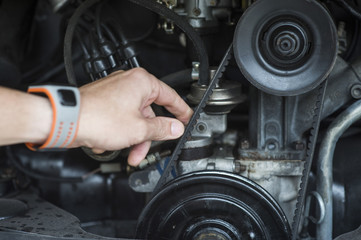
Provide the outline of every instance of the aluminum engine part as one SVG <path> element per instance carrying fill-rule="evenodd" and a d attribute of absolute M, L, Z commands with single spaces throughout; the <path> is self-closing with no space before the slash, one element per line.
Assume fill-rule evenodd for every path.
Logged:
<path fill-rule="evenodd" d="M 227 129 L 227 115 L 224 114 L 220 115 L 209 115 L 204 112 L 200 114 L 200 118 L 199 118 L 195 127 L 191 134 L 193 138 L 194 137 L 212 137 L 214 133 L 215 134 L 220 134 L 224 133 Z"/>
<path fill-rule="evenodd" d="M 238 170 L 233 155 L 232 151 L 232 147 L 226 146 L 220 147 L 215 147 L 213 157 L 203 159 L 187 161 L 181 159 L 179 160 L 178 169 L 179 174 L 183 175 L 191 172 L 209 170 L 225 171 L 230 172 L 237 173 Z"/>
<path fill-rule="evenodd" d="M 267 190 L 278 202 L 282 208 L 291 223 L 294 213 L 298 191 L 304 165 L 304 162 L 300 160 L 237 160 L 241 167 L 241 175 L 246 177 L 257 183 Z"/>
<path fill-rule="evenodd" d="M 182 149 L 185 151 L 192 149 L 196 151 L 200 151 L 205 148 L 210 148 L 213 143 L 213 134 L 220 134 L 225 132 L 227 128 L 227 115 L 207 115 L 205 112 L 201 113 L 196 125 L 192 133 L 192 138 L 186 142 Z M 188 159 L 179 159 L 179 174 L 190 172 L 194 167 L 193 171 L 199 170 L 214 169 L 222 171 L 228 171 L 232 172 L 234 168 L 234 161 L 228 159 L 233 158 L 232 151 L 224 147 L 219 148 L 215 148 L 212 157 L 203 158 L 189 161 L 181 161 L 184 160 L 190 160 Z M 132 173 L 129 178 L 129 184 L 132 189 L 137 192 L 152 192 L 160 177 L 166 159 L 163 159 L 162 161 L 144 170 Z M 180 157 L 182 157 L 181 153 Z"/>
<path fill-rule="evenodd" d="M 224 171 L 239 174 L 250 179 L 260 185 L 276 199 L 282 208 L 290 222 L 293 217 L 300 180 L 302 173 L 304 162 L 300 160 L 234 160 L 231 146 L 214 147 L 214 153 L 211 157 L 197 160 L 185 161 L 179 158 L 178 167 L 178 171 L 179 175 L 200 171 Z M 129 178 L 129 182 L 132 189 L 137 192 L 152 192 L 160 176 L 159 168 L 153 166 L 145 170 L 133 173 Z M 159 164 L 164 167 L 164 160 Z"/>
<path fill-rule="evenodd" d="M 241 94 L 242 90 L 242 84 L 225 80 L 221 80 L 217 87 L 214 89 L 212 94 L 207 102 L 207 106 L 204 109 L 206 113 L 211 114 L 225 114 L 230 112 L 236 105 L 245 101 L 246 97 Z M 194 82 L 191 87 L 191 91 L 187 98 L 191 104 L 198 104 L 207 88 L 206 86 L 201 86 Z"/>
<path fill-rule="evenodd" d="M 201 30 L 216 31 L 219 25 L 218 18 L 223 17 L 226 15 L 231 15 L 229 10 L 233 4 L 231 0 L 201 0 L 203 1 L 185 0 L 184 3 L 185 7 L 182 13 L 178 10 L 179 15 L 186 15 L 188 21 L 190 25 L 196 29 Z"/>

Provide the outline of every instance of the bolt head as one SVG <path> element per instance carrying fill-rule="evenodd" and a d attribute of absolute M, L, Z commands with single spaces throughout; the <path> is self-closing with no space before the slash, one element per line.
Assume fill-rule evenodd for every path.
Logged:
<path fill-rule="evenodd" d="M 298 151 L 304 150 L 305 148 L 305 146 L 303 142 L 299 141 L 298 141 L 294 143 L 294 149 Z"/>
<path fill-rule="evenodd" d="M 286 56 L 293 55 L 295 52 L 297 48 L 297 42 L 295 38 L 291 35 L 286 33 L 279 36 L 276 40 L 276 48 L 281 55 Z"/>
<path fill-rule="evenodd" d="M 195 16 L 199 16 L 201 13 L 201 9 L 197 8 L 194 8 L 192 11 Z"/>
<path fill-rule="evenodd" d="M 250 144 L 248 140 L 245 140 L 241 141 L 241 142 L 240 146 L 241 144 L 241 149 L 249 149 L 250 148 Z"/>
<path fill-rule="evenodd" d="M 361 84 L 354 84 L 356 85 L 352 86 L 351 91 L 351 96 L 356 99 L 360 99 L 361 97 Z"/>

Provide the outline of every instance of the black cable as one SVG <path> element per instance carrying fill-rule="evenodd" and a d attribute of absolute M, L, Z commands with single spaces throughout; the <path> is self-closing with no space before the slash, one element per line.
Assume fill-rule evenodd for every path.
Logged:
<path fill-rule="evenodd" d="M 64 61 L 68 82 L 71 84 L 77 86 L 76 78 L 75 77 L 74 70 L 72 62 L 72 44 L 73 36 L 77 23 L 82 15 L 84 14 L 86 10 L 101 0 L 87 0 L 87 1 L 80 5 L 80 7 L 76 9 L 76 10 L 70 19 L 67 27 L 64 42 Z"/>
<path fill-rule="evenodd" d="M 193 43 L 195 47 L 198 57 L 200 63 L 199 74 L 200 75 L 199 82 L 200 85 L 208 85 L 209 81 L 209 64 L 208 55 L 205 47 L 203 42 L 197 32 L 181 17 L 171 10 L 161 4 L 151 0 L 127 0 L 145 8 L 146 8 L 152 11 L 173 21 L 188 37 Z M 78 7 L 70 19 L 66 31 L 64 42 L 64 62 L 66 70 L 68 81 L 70 84 L 77 85 L 71 58 L 72 52 L 72 42 L 74 31 L 78 22 L 80 18 L 86 10 L 101 0 L 88 0 Z"/>
<path fill-rule="evenodd" d="M 145 32 L 140 36 L 132 37 L 134 38 L 129 38 L 130 41 L 135 42 L 141 41 L 145 39 L 151 35 L 155 29 L 156 28 L 156 24 L 152 25 L 151 26 L 146 32 Z"/>
<path fill-rule="evenodd" d="M 360 10 L 359 10 L 352 6 L 347 2 L 344 0 L 337 0 L 346 10 L 359 20 L 361 20 L 361 14 Z"/>
<path fill-rule="evenodd" d="M 58 182 L 79 183 L 84 181 L 84 177 L 59 177 L 47 176 L 30 170 L 22 166 L 22 165 L 14 154 L 11 149 L 11 147 L 7 146 L 9 147 L 6 147 L 7 156 L 8 156 L 11 162 L 17 169 L 30 177 L 35 179 L 42 180 L 57 182 Z"/>
<path fill-rule="evenodd" d="M 164 17 L 169 19 L 175 23 L 187 36 L 193 43 L 195 47 L 200 64 L 199 71 L 199 79 L 198 83 L 201 85 L 209 85 L 209 64 L 208 55 L 206 49 L 202 40 L 198 34 L 191 25 L 180 16 L 173 11 L 163 5 L 151 0 L 127 0 L 138 5 L 146 8 Z"/>
<path fill-rule="evenodd" d="M 62 71 L 65 70 L 65 66 L 63 62 L 48 71 L 47 72 L 43 74 L 38 78 L 34 81 L 33 80 L 32 84 L 38 84 L 43 83 L 49 81 L 54 76 L 58 74 Z M 79 52 L 73 55 L 73 61 L 77 61 L 81 59 L 82 58 L 82 54 L 83 53 Z"/>
<path fill-rule="evenodd" d="M 97 35 L 95 31 L 91 31 L 90 34 L 90 44 L 91 56 L 92 58 L 96 58 L 100 56 L 100 53 L 98 49 L 97 42 Z"/>
<path fill-rule="evenodd" d="M 101 18 L 101 13 L 104 5 L 104 1 L 102 2 L 101 2 L 98 6 L 96 10 L 95 17 L 95 26 L 100 43 L 103 43 L 104 41 L 104 37 L 102 32 L 100 20 Z"/>
<path fill-rule="evenodd" d="M 76 34 L 75 32 L 78 41 L 80 45 L 84 55 L 85 59 L 90 59 L 91 57 L 87 48 L 85 44 L 78 31 L 76 31 Z"/>
<path fill-rule="evenodd" d="M 188 86 L 191 82 L 195 81 L 192 78 L 191 73 L 192 75 L 192 69 L 187 69 L 172 73 L 161 78 L 159 79 L 168 85 L 173 88 L 179 88 L 177 87 Z"/>
<path fill-rule="evenodd" d="M 104 30 L 108 36 L 110 40 L 114 43 L 115 47 L 118 47 L 116 48 L 120 47 L 120 44 L 118 40 L 115 36 L 111 29 L 105 24 L 101 24 L 101 26 Z"/>

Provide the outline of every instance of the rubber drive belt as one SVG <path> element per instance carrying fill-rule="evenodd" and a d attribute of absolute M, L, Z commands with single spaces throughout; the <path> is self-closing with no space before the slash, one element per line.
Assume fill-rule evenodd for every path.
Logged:
<path fill-rule="evenodd" d="M 221 62 L 209 84 L 204 94 L 199 103 L 195 109 L 193 114 L 188 124 L 185 129 L 184 133 L 178 142 L 173 152 L 168 164 L 165 169 L 158 182 L 153 192 L 153 197 L 171 178 L 171 171 L 175 164 L 178 159 L 180 152 L 195 126 L 200 116 L 200 113 L 202 113 L 204 108 L 219 80 L 222 76 L 229 61 L 232 55 L 233 45 L 231 44 L 228 48 Z"/>

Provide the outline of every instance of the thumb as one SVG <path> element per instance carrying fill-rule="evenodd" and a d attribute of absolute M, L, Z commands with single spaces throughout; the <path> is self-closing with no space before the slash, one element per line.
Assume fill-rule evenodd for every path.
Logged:
<path fill-rule="evenodd" d="M 178 120 L 173 118 L 163 117 L 156 117 L 154 118 L 146 119 L 147 123 L 147 140 L 167 140 L 179 138 L 183 133 L 184 131 L 184 127 L 183 123 Z"/>

